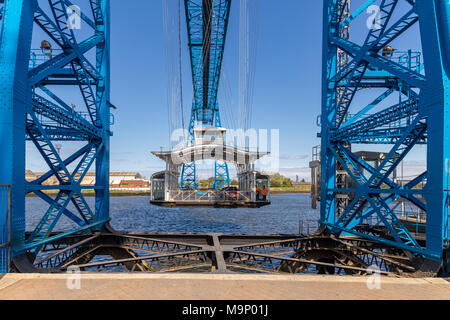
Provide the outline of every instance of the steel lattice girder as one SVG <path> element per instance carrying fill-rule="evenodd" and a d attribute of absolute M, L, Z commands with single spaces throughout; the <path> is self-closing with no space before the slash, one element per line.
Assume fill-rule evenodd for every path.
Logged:
<path fill-rule="evenodd" d="M 227 163 L 216 161 L 215 162 L 215 181 L 214 188 L 219 190 L 230 185 L 230 183 L 228 167 Z"/>
<path fill-rule="evenodd" d="M 181 174 L 182 176 L 180 188 L 183 189 L 195 189 L 197 188 L 196 177 L 196 168 L 195 163 L 191 163 L 189 164 L 184 164 L 182 168 L 182 172 Z"/>
<path fill-rule="evenodd" d="M 194 143 L 194 129 L 198 122 L 203 126 L 220 127 L 221 123 L 219 105 L 217 99 L 219 85 L 231 4 L 231 0 L 184 0 L 185 6 L 191 65 L 194 95 L 190 118 L 188 143 Z M 181 177 L 181 188 L 191 187 L 196 188 L 196 163 L 183 166 Z M 221 188 L 230 185 L 228 166 L 225 162 L 219 165 L 215 163 L 215 188 Z"/>
<path fill-rule="evenodd" d="M 207 126 L 214 126 L 215 114 L 217 107 L 217 97 L 226 37 L 231 3 L 229 0 L 185 0 L 185 4 L 191 62 L 192 74 L 194 86 L 194 97 L 193 110 L 196 121 L 200 121 Z"/>
<path fill-rule="evenodd" d="M 69 111 L 36 94 L 33 94 L 33 110 L 35 114 L 41 115 L 49 119 L 54 121 L 59 127 L 64 128 L 68 128 L 73 129 L 77 132 L 81 132 L 89 136 L 93 140 L 97 139 L 101 140 L 101 131 L 77 113 Z"/>
<path fill-rule="evenodd" d="M 378 266 L 383 275 L 392 275 L 402 272 L 416 272 L 405 252 L 376 242 L 354 237 L 341 239 L 314 235 L 307 236 L 299 235 L 253 235 L 189 234 L 153 234 L 149 233 L 129 234 L 100 233 L 95 235 L 73 235 L 45 245 L 45 256 L 36 260 L 31 268 L 35 268 L 41 271 L 64 271 L 70 266 L 76 266 L 85 271 L 102 271 L 107 272 L 128 271 L 153 272 L 178 271 L 223 272 L 241 270 L 248 272 L 277 273 L 295 273 L 312 272 L 321 273 L 325 267 L 333 274 L 367 274 L 367 268 L 372 265 Z M 108 255 L 112 258 L 99 261 L 93 258 L 99 255 Z M 320 260 L 325 256 L 331 258 L 331 262 Z"/>
<path fill-rule="evenodd" d="M 448 171 L 450 153 L 449 136 L 450 84 L 449 80 L 450 28 L 450 2 L 436 0 L 426 1 L 369 0 L 346 19 L 340 18 L 347 0 L 324 0 L 323 96 L 322 103 L 322 151 L 321 222 L 337 234 L 353 234 L 389 244 L 441 262 L 443 250 L 448 243 L 449 232 Z M 396 62 L 380 53 L 383 48 L 399 37 L 419 22 L 424 60 L 424 66 L 417 70 Z M 426 248 L 421 248 L 403 225 L 396 218 L 388 205 L 400 197 L 408 199 L 427 213 L 427 239 Z M 395 169 L 414 146 L 419 144 L 426 144 L 428 148 L 428 170 L 404 186 L 399 186 L 387 177 Z M 369 30 L 365 43 L 360 45 L 340 36 L 340 30 L 349 24 L 368 7 L 373 4 L 378 5 L 380 10 L 379 28 Z M 350 151 L 350 144 L 385 144 L 393 147 L 379 168 L 373 168 Z M 359 111 L 356 115 L 349 115 L 349 109 L 355 105 L 354 94 L 360 89 L 380 88 L 384 86 L 387 91 Z M 390 233 L 391 239 L 362 233 L 354 229 L 370 216 L 376 216 Z M 336 164 L 338 160 L 356 185 L 355 189 L 336 188 Z M 385 100 L 396 91 L 410 98 L 368 116 L 368 112 Z M 336 194 L 354 194 L 353 200 L 339 217 L 336 210 Z M 347 65 L 340 68 L 337 64 L 337 49 L 347 53 L 351 58 Z M 426 179 L 427 187 L 422 190 L 412 190 L 416 185 Z M 371 78 L 376 70 L 377 83 L 365 82 L 365 77 Z M 337 87 L 344 87 L 343 95 L 337 95 Z M 420 194 L 427 200 L 423 202 L 413 194 Z M 388 184 L 388 189 L 380 189 L 382 183 Z M 365 169 L 366 177 L 361 169 Z"/>
<path fill-rule="evenodd" d="M 50 236 L 61 215 L 65 215 L 75 223 L 74 229 L 67 231 L 66 235 L 85 230 L 99 229 L 109 218 L 109 139 L 110 135 L 109 84 L 109 0 L 49 0 L 47 12 L 40 4 L 45 0 L 5 0 L 1 17 L 2 35 L 0 49 L 0 76 L 5 89 L 0 95 L 0 137 L 14 137 L 1 146 L 4 156 L 0 162 L 0 182 L 11 185 L 12 203 L 12 219 L 11 232 L 13 256 L 31 249 L 38 250 L 44 244 L 58 238 Z M 49 208 L 31 235 L 25 240 L 25 193 L 34 193 L 49 204 Z M 60 48 L 61 53 L 49 56 L 42 63 L 29 65 L 34 26 L 40 29 Z M 25 140 L 33 142 L 51 170 L 33 182 L 25 182 Z M 54 91 L 45 86 L 54 84 L 72 86 L 83 96 L 86 117 L 73 109 Z M 80 18 L 91 33 L 84 41 L 78 42 L 76 35 L 77 31 L 69 27 L 70 6 L 81 6 L 83 1 L 92 12 L 80 12 Z M 82 187 L 80 182 L 95 163 L 96 184 L 93 188 L 96 193 L 95 208 L 90 208 L 80 191 L 92 187 Z M 87 144 L 66 159 L 61 158 L 54 145 L 54 141 L 81 141 Z M 60 184 L 50 186 L 42 184 L 52 177 L 56 177 Z M 60 190 L 55 199 L 46 194 L 44 190 Z M 96 51 L 95 58 L 87 58 L 91 49 Z M 71 164 L 76 165 L 72 173 L 66 168 Z M 69 203 L 73 204 L 75 212 L 66 208 Z M 38 94 L 37 90 L 41 91 L 50 98 Z M 61 76 L 71 78 L 59 80 Z"/>

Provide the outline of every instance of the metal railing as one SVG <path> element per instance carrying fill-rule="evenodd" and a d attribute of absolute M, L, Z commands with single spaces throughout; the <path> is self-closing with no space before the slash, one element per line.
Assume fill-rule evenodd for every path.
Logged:
<path fill-rule="evenodd" d="M 400 221 L 413 235 L 418 236 L 424 236 L 425 234 L 427 219 L 427 213 L 419 208 L 412 205 L 405 204 L 405 202 L 400 201 L 397 206 L 395 206 L 391 209 L 395 215 Z M 370 226 L 384 226 L 384 221 L 381 220 L 377 214 L 371 214 L 370 216 L 364 219 L 364 223 Z M 370 207 L 366 207 L 363 211 L 369 208 Z"/>
<path fill-rule="evenodd" d="M 11 194 L 11 190 L 10 185 L 0 185 L 0 273 L 7 273 L 9 270 L 11 255 Z"/>
<path fill-rule="evenodd" d="M 204 202 L 227 201 L 251 201 L 251 192 L 243 191 L 233 191 L 229 193 L 218 190 L 174 190 L 170 192 L 170 201 L 181 201 Z"/>
<path fill-rule="evenodd" d="M 299 222 L 299 234 L 302 235 L 309 235 L 309 234 L 317 232 L 319 230 L 320 224 L 318 220 L 319 219 L 300 219 Z"/>
<path fill-rule="evenodd" d="M 36 67 L 43 63 L 44 63 L 50 60 L 54 57 L 62 53 L 64 51 L 61 49 L 54 49 L 50 50 L 40 49 L 31 49 L 30 59 L 29 64 L 29 68 L 31 69 Z"/>
<path fill-rule="evenodd" d="M 72 115 L 68 116 L 79 121 L 81 118 L 81 121 L 85 120 L 86 121 L 90 124 L 92 123 L 89 112 L 84 111 L 77 111 L 73 110 Z M 49 118 L 44 115 L 40 114 L 36 114 L 41 124 L 49 126 L 62 127 L 63 127 L 60 122 L 54 120 Z M 114 114 L 110 113 L 110 124 L 112 127 L 115 123 L 115 119 Z"/>
<path fill-rule="evenodd" d="M 76 113 L 83 118 L 89 122 L 91 122 L 90 115 L 88 112 L 84 111 L 77 111 Z M 115 123 L 115 118 L 114 114 L 110 113 L 110 124 L 112 127 Z"/>
<path fill-rule="evenodd" d="M 417 212 L 409 211 L 405 211 L 400 214 L 396 211 L 397 215 L 401 221 L 408 229 L 416 234 L 421 234 L 425 233 L 425 229 L 427 220 L 427 214 L 419 209 L 418 210 Z"/>
<path fill-rule="evenodd" d="M 392 60 L 405 67 L 418 73 L 422 72 L 423 65 L 421 57 L 421 53 L 416 51 L 395 51 L 395 52 L 391 58 Z"/>

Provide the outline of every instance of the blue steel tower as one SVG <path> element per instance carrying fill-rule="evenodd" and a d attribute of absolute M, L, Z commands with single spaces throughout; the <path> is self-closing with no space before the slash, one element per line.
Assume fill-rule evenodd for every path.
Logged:
<path fill-rule="evenodd" d="M 185 0 L 185 5 L 190 55 L 194 93 L 194 98 L 189 125 L 189 133 L 188 144 L 194 143 L 194 128 L 198 126 L 207 127 L 221 127 L 221 123 L 218 100 L 217 98 L 227 31 L 231 4 L 231 0 Z M 215 161 L 215 179 L 214 188 L 220 189 L 230 184 L 227 162 Z M 196 189 L 196 163 L 183 165 L 181 179 L 181 188 Z"/>
<path fill-rule="evenodd" d="M 348 0 L 324 0 L 323 79 L 323 90 L 321 126 L 322 152 L 321 157 L 321 225 L 335 235 L 355 235 L 405 250 L 411 257 L 420 256 L 449 265 L 448 256 L 449 244 L 450 104 L 450 3 L 445 0 L 370 0 L 345 18 L 344 13 Z M 405 199 L 421 212 L 426 213 L 426 243 L 420 243 L 394 213 L 393 204 L 397 199 Z M 392 180 L 392 174 L 405 158 L 418 145 L 426 146 L 426 170 L 405 184 Z M 373 4 L 379 12 L 362 42 L 342 37 L 342 30 L 351 24 Z M 368 146 L 381 145 L 387 150 L 386 155 L 379 166 L 375 167 L 352 151 L 352 147 L 360 145 Z M 421 42 L 422 54 L 409 51 L 395 52 L 395 41 L 408 32 L 416 33 Z M 353 182 L 347 187 L 337 185 L 336 169 L 339 164 L 344 169 Z M 338 66 L 338 51 L 344 51 L 350 59 L 345 65 Z M 363 90 L 366 95 L 373 94 L 370 104 L 362 104 L 357 97 Z M 337 202 L 340 195 L 347 195 L 350 200 L 342 209 Z M 425 188 L 417 187 L 423 183 Z"/>
<path fill-rule="evenodd" d="M 2 227 L 8 223 L 10 229 L 8 247 L 4 246 L 0 250 L 10 250 L 12 258 L 29 250 L 38 254 L 42 246 L 62 237 L 82 231 L 99 230 L 109 220 L 109 141 L 110 137 L 109 68 L 109 0 L 5 0 L 1 11 L 0 76 L 2 86 L 0 93 L 0 184 L 7 186 L 11 195 L 10 212 L 0 211 Z M 48 204 L 48 208 L 27 238 L 25 231 L 25 198 L 26 194 L 34 194 Z M 26 140 L 31 142 L 48 168 L 47 172 L 31 181 L 25 181 Z M 57 150 L 56 142 L 75 142 L 79 149 L 64 159 Z M 81 182 L 89 171 L 95 171 L 95 185 L 82 187 Z M 53 232 L 63 216 L 72 223 L 72 227 L 66 228 L 60 233 Z M 86 188 L 95 192 L 95 205 L 89 205 L 82 193 Z M 67 92 L 80 96 L 75 109 L 67 97 Z M 8 263 L 2 258 L 0 272 L 7 271 Z M 42 43 L 39 49 L 32 48 L 32 44 Z M 46 183 L 51 179 L 58 182 L 53 184 Z"/>

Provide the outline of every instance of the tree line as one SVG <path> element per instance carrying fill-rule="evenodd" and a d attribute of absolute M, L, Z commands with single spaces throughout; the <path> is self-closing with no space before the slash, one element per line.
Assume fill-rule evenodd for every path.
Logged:
<path fill-rule="evenodd" d="M 279 173 L 274 173 L 276 174 L 270 174 L 270 186 L 275 188 L 278 187 L 293 187 L 293 183 L 292 179 L 284 176 Z M 214 183 L 214 177 L 210 177 L 210 178 L 198 181 L 200 187 L 205 188 L 212 186 Z M 239 182 L 235 179 L 234 179 L 230 181 L 230 182 L 232 186 L 238 186 Z"/>

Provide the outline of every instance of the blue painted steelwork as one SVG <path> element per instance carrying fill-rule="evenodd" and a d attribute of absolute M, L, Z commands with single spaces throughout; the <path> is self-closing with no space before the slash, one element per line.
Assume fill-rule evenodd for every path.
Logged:
<path fill-rule="evenodd" d="M 10 240 L 10 226 L 11 228 L 10 219 L 11 208 L 10 197 L 11 199 L 10 186 L 8 185 L 0 185 L 0 273 L 5 273 L 9 272 L 10 266 L 10 255 L 11 251 Z"/>
<path fill-rule="evenodd" d="M 188 144 L 194 143 L 194 130 L 197 126 L 210 127 L 221 127 L 219 107 L 217 98 L 223 57 L 230 11 L 231 0 L 184 0 L 185 6 L 192 74 L 194 90 L 194 98 L 189 125 L 189 131 Z M 197 188 L 195 163 L 183 165 L 180 188 Z M 222 188 L 230 185 L 229 173 L 227 164 L 215 162 L 215 179 L 214 188 Z"/>
<path fill-rule="evenodd" d="M 324 0 L 323 75 L 323 89 L 321 127 L 322 158 L 321 201 L 321 224 L 331 230 L 335 235 L 352 234 L 388 244 L 440 262 L 449 245 L 449 206 L 448 193 L 450 182 L 448 166 L 450 151 L 450 2 L 441 0 L 420 1 L 406 0 L 370 0 L 348 17 L 342 17 L 348 0 Z M 408 230 L 397 218 L 390 205 L 399 198 L 407 199 L 427 214 L 426 237 L 426 247 L 421 247 Z M 391 175 L 415 146 L 420 144 L 427 146 L 427 170 L 404 186 L 391 180 Z M 348 25 L 370 5 L 377 5 L 380 9 L 378 26 L 367 30 L 367 36 L 364 42 L 359 44 L 341 36 L 341 30 Z M 390 53 L 386 48 L 419 23 L 423 54 L 411 51 Z M 352 146 L 358 144 L 383 144 L 390 147 L 380 166 L 375 168 L 352 152 Z M 336 185 L 336 170 L 337 162 L 346 171 L 354 186 L 347 188 Z M 378 92 L 371 103 L 362 106 L 355 97 L 362 89 L 369 94 L 376 87 Z M 385 234 L 376 233 L 360 227 L 365 224 L 383 227 Z M 337 60 L 338 50 L 345 52 L 349 58 L 345 65 L 339 66 Z M 346 195 L 350 201 L 343 207 L 338 203 L 339 196 Z M 395 92 L 399 96 L 398 103 L 392 103 Z M 424 190 L 415 187 L 426 181 Z M 385 92 L 380 95 L 379 88 L 384 88 Z"/>
<path fill-rule="evenodd" d="M 221 188 L 229 187 L 230 185 L 229 173 L 227 163 L 216 161 L 215 162 L 215 177 L 214 188 L 218 190 L 223 189 Z"/>
<path fill-rule="evenodd" d="M 180 189 L 197 189 L 198 186 L 196 180 L 196 167 L 195 162 L 188 164 L 184 164 L 182 168 Z"/>
<path fill-rule="evenodd" d="M 43 244 L 75 232 L 98 230 L 109 218 L 109 139 L 111 135 L 110 126 L 109 81 L 109 0 L 80 0 L 76 1 L 62 0 L 5 0 L 2 14 L 0 48 L 0 75 L 4 89 L 0 94 L 0 137 L 3 155 L 0 161 L 0 183 L 11 185 L 12 206 L 11 210 L 12 218 L 11 232 L 13 256 L 28 250 L 34 250 L 37 254 Z M 27 239 L 25 239 L 25 193 L 33 193 L 50 205 L 48 209 Z M 48 172 L 33 181 L 25 181 L 25 141 L 32 142 L 49 168 Z M 59 95 L 57 86 L 70 87 L 81 93 L 83 104 L 74 109 Z M 73 141 L 84 142 L 84 146 L 64 160 L 57 151 L 54 141 Z M 34 27 L 45 33 L 54 49 L 31 49 Z M 52 232 L 63 214 L 74 223 L 74 228 L 54 237 Z M 82 19 L 83 36 L 88 35 L 84 41 L 77 41 L 77 28 L 70 28 L 69 20 Z M 83 178 L 95 166 L 96 186 L 87 187 L 81 185 Z M 91 209 L 82 194 L 83 189 L 95 189 L 95 207 Z M 74 5 L 87 10 L 78 16 L 70 7 Z M 50 186 L 44 183 L 53 177 L 59 184 Z M 58 190 L 54 198 L 46 194 L 44 190 Z M 95 51 L 95 55 L 90 55 L 90 51 Z"/>

